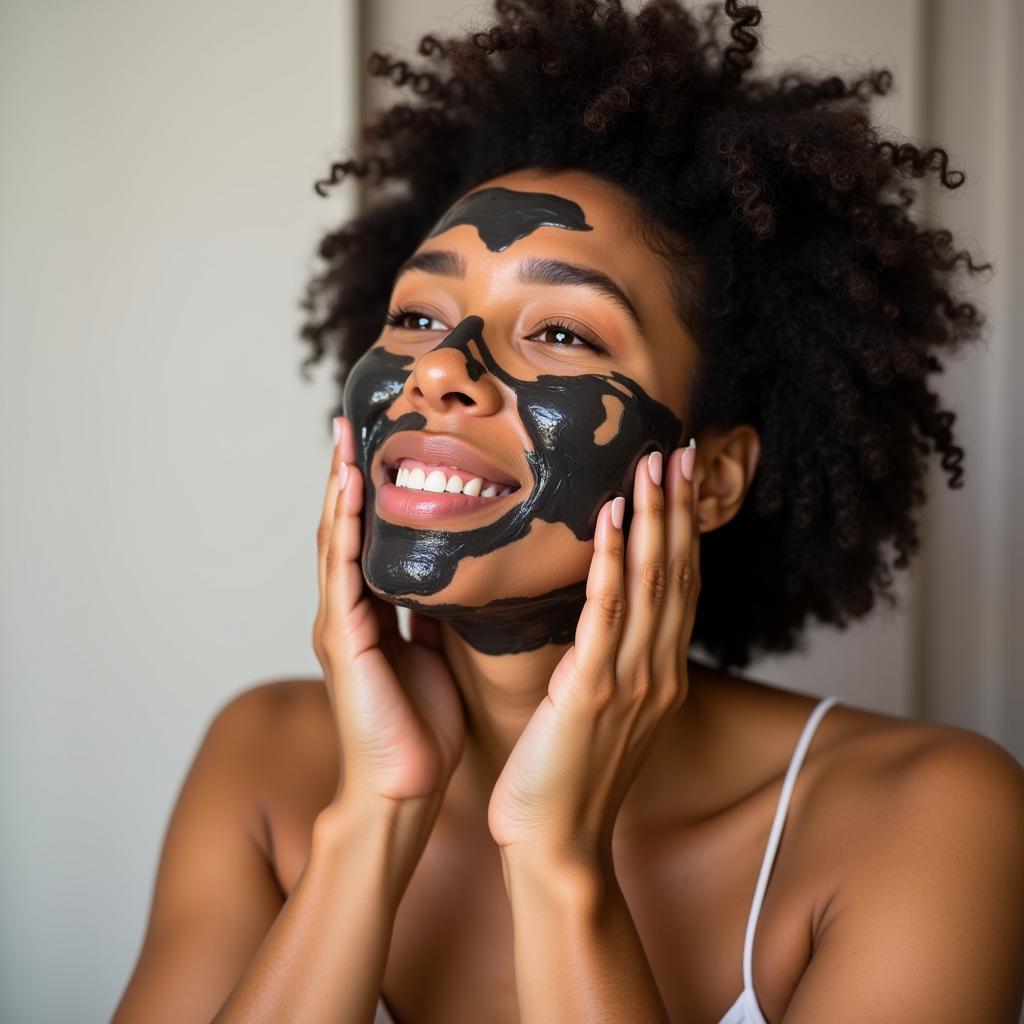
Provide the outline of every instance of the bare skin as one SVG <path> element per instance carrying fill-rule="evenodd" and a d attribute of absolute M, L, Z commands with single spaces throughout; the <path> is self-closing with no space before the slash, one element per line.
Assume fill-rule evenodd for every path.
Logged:
<path fill-rule="evenodd" d="M 768 1022 L 781 1021 L 845 890 L 859 892 L 864 914 L 877 917 L 879 937 L 897 913 L 886 871 L 897 878 L 910 860 L 923 887 L 939 851 L 923 836 L 925 829 L 942 836 L 950 853 L 971 840 L 958 829 L 950 835 L 948 814 L 974 820 L 1002 814 L 1007 831 L 1022 825 L 1004 819 L 1014 797 L 1024 799 L 1019 767 L 1000 748 L 969 732 L 836 705 L 822 721 L 801 771 L 753 947 L 755 988 Z M 660 782 L 665 799 L 659 817 L 634 834 L 616 832 L 616 870 L 672 1020 L 717 1022 L 741 990 L 742 934 L 785 766 L 814 699 L 691 664 L 691 692 L 685 703 L 701 726 L 689 755 L 704 784 L 697 790 L 660 776 L 680 753 L 674 733 L 652 755 L 650 783 Z M 488 1020 L 508 1024 L 519 1021 L 512 961 L 511 918 L 497 851 L 483 822 L 467 821 L 447 806 L 440 815 L 397 914 L 382 992 L 398 1024 L 476 1024 L 485 1005 Z M 261 868 L 249 883 L 248 899 L 269 917 L 277 913 L 305 866 L 313 820 L 336 792 L 338 764 L 332 717 L 321 679 L 279 681 L 244 692 L 228 709 L 244 733 L 250 789 L 231 810 L 235 826 L 259 852 Z M 1012 959 L 1023 941 L 1019 887 L 977 885 L 981 850 L 955 879 L 963 889 L 945 891 L 938 902 L 952 908 L 972 900 L 976 917 L 946 937 L 966 956 L 969 932 L 986 934 L 993 982 L 1010 985 L 1021 969 Z M 920 953 L 907 946 L 899 973 L 920 969 Z M 250 955 L 263 936 L 256 926 L 248 935 Z"/>

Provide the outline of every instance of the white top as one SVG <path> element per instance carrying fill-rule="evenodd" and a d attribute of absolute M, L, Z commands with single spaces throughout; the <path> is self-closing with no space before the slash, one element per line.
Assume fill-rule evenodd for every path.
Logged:
<path fill-rule="evenodd" d="M 826 712 L 838 702 L 838 697 L 825 697 L 814 707 L 805 724 L 792 755 L 783 783 L 767 842 L 747 921 L 742 958 L 744 987 L 736 1000 L 721 1020 L 719 1024 L 767 1024 L 755 993 L 752 968 L 754 935 L 768 882 L 772 871 L 796 779 L 816 730 Z M 381 994 L 373 1024 L 396 1024 Z"/>

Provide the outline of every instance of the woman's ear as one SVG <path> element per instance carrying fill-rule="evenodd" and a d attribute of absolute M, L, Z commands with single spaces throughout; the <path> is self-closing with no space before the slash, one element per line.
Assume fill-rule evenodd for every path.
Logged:
<path fill-rule="evenodd" d="M 754 477 L 760 454 L 760 439 L 755 427 L 741 423 L 724 435 L 699 438 L 697 449 L 697 462 L 693 477 L 698 486 L 698 516 L 703 532 L 714 530 L 729 522 L 739 512 Z"/>

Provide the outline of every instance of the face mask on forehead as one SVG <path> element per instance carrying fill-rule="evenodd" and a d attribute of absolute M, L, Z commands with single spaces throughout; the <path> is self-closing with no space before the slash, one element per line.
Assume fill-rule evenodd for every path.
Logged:
<path fill-rule="evenodd" d="M 427 419 L 419 411 L 388 417 L 389 408 L 403 390 L 415 359 L 375 346 L 352 367 L 344 391 L 344 408 L 354 428 L 359 466 L 366 481 L 362 570 L 371 587 L 390 601 L 448 621 L 469 644 L 488 654 L 528 651 L 547 643 L 571 644 L 585 597 L 586 578 L 541 595 L 501 597 L 482 606 L 424 603 L 416 599 L 441 593 L 451 582 L 463 559 L 484 556 L 528 535 L 535 520 L 565 525 L 579 541 L 592 541 L 598 514 L 605 501 L 620 494 L 630 496 L 637 461 L 652 450 L 671 451 L 680 441 L 684 426 L 669 408 L 649 396 L 636 381 L 618 372 L 565 375 L 544 374 L 533 380 L 515 378 L 497 361 L 485 339 L 484 319 L 470 314 L 434 349 L 453 348 L 465 358 L 467 378 L 475 381 L 487 372 L 515 393 L 517 413 L 532 446 L 523 453 L 531 475 L 519 489 L 522 499 L 491 523 L 465 530 L 409 526 L 386 521 L 375 513 L 376 489 L 368 471 L 380 446 L 397 431 L 428 431 Z M 496 214 L 468 221 L 473 195 L 455 207 L 433 233 L 457 216 L 459 223 L 476 223 L 485 244 L 506 246 L 539 226 L 538 214 L 586 225 L 578 205 L 555 195 L 483 189 L 483 193 L 509 193 L 490 207 Z M 509 197 L 523 195 L 524 222 L 517 222 Z"/>

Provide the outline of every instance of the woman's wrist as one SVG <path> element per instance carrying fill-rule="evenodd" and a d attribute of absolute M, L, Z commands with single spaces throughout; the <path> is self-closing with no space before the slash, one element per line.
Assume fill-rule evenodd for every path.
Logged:
<path fill-rule="evenodd" d="M 599 903 L 608 886 L 614 882 L 615 876 L 610 855 L 604 856 L 596 852 L 586 855 L 563 848 L 529 848 L 513 846 L 499 848 L 507 893 L 513 898 L 512 888 L 542 891 L 555 902 L 590 906 Z"/>
<path fill-rule="evenodd" d="M 397 904 L 420 857 L 436 821 L 441 801 L 435 797 L 399 802 L 384 799 L 366 800 L 348 797 L 343 794 L 320 811 L 314 822 L 310 859 L 336 864 L 340 859 L 353 865 L 360 878 L 376 877 L 388 895 L 394 898 Z"/>

